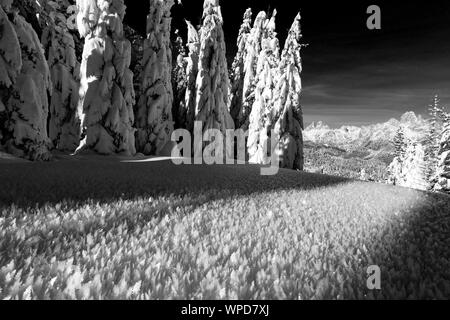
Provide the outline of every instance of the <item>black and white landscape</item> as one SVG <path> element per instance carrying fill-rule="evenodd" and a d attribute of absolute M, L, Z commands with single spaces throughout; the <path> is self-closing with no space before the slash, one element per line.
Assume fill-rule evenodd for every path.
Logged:
<path fill-rule="evenodd" d="M 450 108 L 450 47 L 445 40 L 450 34 L 450 5 L 444 1 L 416 6 L 389 2 L 327 5 L 305 1 L 145 0 L 0 0 L 0 299 L 124 299 L 167 300 L 450 299 Z"/>

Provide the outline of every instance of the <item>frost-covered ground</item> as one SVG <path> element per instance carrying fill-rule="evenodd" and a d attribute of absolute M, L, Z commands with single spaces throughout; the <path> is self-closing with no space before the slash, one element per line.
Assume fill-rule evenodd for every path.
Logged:
<path fill-rule="evenodd" d="M 260 177 L 258 166 L 175 166 L 169 161 L 120 162 L 124 159 L 84 158 L 69 160 L 63 158 L 58 161 L 47 163 L 0 163 L 0 298 L 189 298 L 286 298 L 290 299 L 329 298 L 450 298 L 450 198 L 407 189 L 284 170 L 274 177 Z M 366 268 L 376 263 L 382 270 L 382 291 L 370 292 L 366 286 Z"/>

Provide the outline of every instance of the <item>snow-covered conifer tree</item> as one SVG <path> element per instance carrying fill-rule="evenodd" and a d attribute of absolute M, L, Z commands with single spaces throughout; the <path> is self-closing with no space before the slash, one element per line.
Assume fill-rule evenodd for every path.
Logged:
<path fill-rule="evenodd" d="M 185 98 L 186 118 L 186 129 L 193 133 L 195 116 L 196 98 L 196 82 L 198 74 L 198 68 L 200 49 L 200 39 L 197 31 L 194 27 L 190 22 L 186 21 L 188 29 L 188 37 L 187 46 L 189 51 L 187 59 L 186 74 L 186 94 Z"/>
<path fill-rule="evenodd" d="M 402 162 L 403 171 L 403 182 L 398 185 L 405 187 L 421 190 L 427 190 L 429 185 L 427 179 L 426 171 L 425 150 L 424 146 L 421 143 L 415 142 L 410 144 L 409 144 L 406 150 L 405 158 Z"/>
<path fill-rule="evenodd" d="M 450 193 L 450 114 L 446 113 L 443 117 L 444 119 L 443 124 L 443 128 L 441 138 L 440 149 L 438 154 L 438 158 L 436 174 L 436 183 L 434 186 L 434 190 L 443 192 Z"/>
<path fill-rule="evenodd" d="M 117 153 L 125 155 L 135 155 L 135 131 L 132 126 L 134 121 L 133 107 L 134 101 L 133 74 L 129 68 L 131 57 L 131 44 L 124 36 L 122 21 L 125 15 L 126 7 L 123 0 L 77 0 L 78 11 L 77 22 L 79 33 L 85 40 L 81 70 L 81 77 L 80 98 L 78 107 L 82 130 L 82 141 L 77 151 L 92 150 L 101 154 L 112 154 Z"/>
<path fill-rule="evenodd" d="M 269 120 L 269 116 L 272 111 L 274 102 L 274 94 L 279 76 L 279 67 L 280 63 L 279 48 L 279 43 L 275 29 L 276 10 L 274 12 L 271 19 L 266 21 L 262 41 L 262 50 L 258 58 L 256 77 L 255 99 L 250 116 L 249 135 L 247 144 L 250 163 L 266 164 L 268 160 L 267 155 L 268 140 L 270 136 L 268 130 Z"/>
<path fill-rule="evenodd" d="M 405 130 L 403 126 L 400 126 L 395 135 L 393 142 L 395 152 L 395 156 L 401 158 L 403 157 L 406 151 L 406 141 L 405 134 L 404 130 Z"/>
<path fill-rule="evenodd" d="M 44 10 L 47 14 L 46 24 L 43 31 L 42 40 L 43 45 L 47 53 L 48 62 L 50 70 L 52 83 L 52 94 L 50 103 L 49 136 L 54 148 L 63 151 L 75 151 L 79 144 L 80 134 L 80 126 L 79 119 L 77 115 L 77 108 L 79 96 L 79 80 L 80 66 L 76 58 L 75 45 L 75 41 L 68 27 L 66 13 L 67 12 L 68 2 L 56 2 L 50 1 L 45 3 L 41 2 L 45 6 Z"/>
<path fill-rule="evenodd" d="M 233 62 L 232 66 L 231 77 L 231 98 L 230 111 L 231 115 L 235 122 L 235 126 L 239 126 L 238 119 L 239 115 L 242 110 L 243 99 L 244 79 L 244 67 L 246 52 L 246 48 L 248 37 L 252 29 L 251 22 L 252 24 L 252 11 L 249 7 L 246 11 L 243 18 L 243 22 L 240 28 L 237 43 L 238 50 Z"/>
<path fill-rule="evenodd" d="M 438 179 L 437 174 L 440 147 L 441 141 L 443 120 L 442 117 L 444 113 L 443 108 L 440 103 L 439 97 L 436 95 L 434 98 L 432 103 L 429 107 L 430 123 L 426 141 L 426 153 L 427 177 L 429 181 L 432 190 Z"/>
<path fill-rule="evenodd" d="M 47 96 L 51 89 L 50 73 L 43 49 L 35 30 L 13 6 L 14 1 L 8 0 L 1 0 L 0 5 L 0 24 L 1 28 L 0 39 L 0 142 L 9 153 L 32 160 L 47 160 L 51 157 L 48 148 L 50 143 L 47 132 L 48 102 Z"/>
<path fill-rule="evenodd" d="M 203 23 L 200 34 L 200 43 L 199 68 L 196 86 L 197 95 L 196 102 L 196 121 L 202 122 L 203 126 L 203 131 L 210 129 L 218 129 L 225 135 L 227 129 L 234 129 L 234 123 L 228 110 L 229 102 L 229 79 L 226 56 L 226 48 L 223 30 L 222 28 L 223 20 L 218 0 L 205 0 L 204 4 Z"/>
<path fill-rule="evenodd" d="M 176 30 L 177 39 L 176 39 L 175 43 L 176 59 L 172 77 L 172 84 L 174 92 L 173 112 L 172 112 L 175 123 L 175 128 L 186 128 L 186 119 L 187 115 L 186 102 L 187 77 L 186 72 L 187 65 L 186 52 L 183 39 L 179 34 L 179 30 Z"/>
<path fill-rule="evenodd" d="M 403 162 L 405 159 L 406 150 L 408 146 L 409 140 L 405 135 L 405 130 L 403 126 L 400 126 L 396 133 L 392 143 L 394 147 L 394 154 L 395 156 L 393 161 L 388 168 L 389 176 L 389 183 L 396 185 L 401 185 L 404 179 L 403 174 Z"/>
<path fill-rule="evenodd" d="M 302 88 L 301 74 L 302 70 L 301 50 L 302 46 L 300 42 L 302 37 L 300 21 L 302 19 L 298 13 L 290 30 L 282 53 L 279 73 L 280 77 L 277 87 L 274 108 L 272 113 L 270 122 L 275 134 L 280 139 L 277 146 L 271 146 L 272 153 L 276 147 L 280 157 L 280 167 L 298 170 L 303 170 L 304 163 L 303 142 L 303 112 L 300 103 Z"/>
<path fill-rule="evenodd" d="M 403 157 L 397 158 L 391 166 L 391 170 L 397 174 L 395 178 L 395 184 L 399 186 L 421 190 L 427 190 L 429 186 L 427 179 L 426 170 L 425 148 L 423 144 L 416 141 L 408 141 Z M 393 170 L 395 165 L 397 167 Z"/>
<path fill-rule="evenodd" d="M 247 38 L 245 49 L 243 77 L 244 75 L 242 93 L 243 91 L 242 102 L 234 106 L 233 114 L 236 116 L 234 120 L 237 128 L 242 128 L 243 130 L 247 130 L 249 126 L 249 119 L 252 107 L 255 100 L 255 95 L 257 67 L 259 55 L 262 49 L 262 39 L 267 20 L 267 16 L 266 12 L 262 11 L 257 16 L 251 31 Z M 235 108 L 242 106 L 239 110 Z"/>
<path fill-rule="evenodd" d="M 395 149 L 395 158 L 388 168 L 389 176 L 389 182 L 395 185 L 414 189 L 425 190 L 429 189 L 429 183 L 427 173 L 427 168 L 426 145 L 421 141 L 417 141 L 417 138 L 407 137 L 405 129 L 402 125 L 398 130 L 393 142 Z"/>
<path fill-rule="evenodd" d="M 13 137 L 9 127 L 10 123 L 9 119 L 10 117 L 11 111 L 8 105 L 12 93 L 13 85 L 14 85 L 22 67 L 22 57 L 20 44 L 12 21 L 9 20 L 8 14 L 11 8 L 11 1 L 4 0 L 0 0 L 0 25 L 2 32 L 0 35 L 0 148 Z"/>
<path fill-rule="evenodd" d="M 170 141 L 174 126 L 172 113 L 173 99 L 173 91 L 171 79 L 172 69 L 172 54 L 170 41 L 171 25 L 171 9 L 175 3 L 174 0 L 150 0 L 150 12 L 147 18 L 147 37 L 144 43 L 144 60 L 143 64 L 144 68 L 142 78 L 142 92 L 138 103 L 137 114 L 137 147 L 138 151 L 147 155 L 158 155 Z"/>

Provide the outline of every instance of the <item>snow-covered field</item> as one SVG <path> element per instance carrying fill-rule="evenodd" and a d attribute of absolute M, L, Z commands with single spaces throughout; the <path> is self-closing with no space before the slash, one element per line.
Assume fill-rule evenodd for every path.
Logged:
<path fill-rule="evenodd" d="M 444 195 L 429 194 L 408 189 L 285 170 L 272 177 L 262 177 L 258 166 L 175 166 L 168 160 L 132 161 L 116 158 L 87 157 L 69 160 L 63 157 L 58 161 L 39 163 L 0 162 L 0 299 L 21 298 L 188 298 L 294 299 L 325 298 L 450 298 L 450 198 Z M 366 286 L 367 268 L 377 264 L 382 270 L 381 292 L 369 291 Z"/>

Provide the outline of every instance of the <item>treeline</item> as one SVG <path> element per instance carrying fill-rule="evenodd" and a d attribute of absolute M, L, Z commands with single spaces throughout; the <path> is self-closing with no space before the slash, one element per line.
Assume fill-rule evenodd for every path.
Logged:
<path fill-rule="evenodd" d="M 415 137 L 410 135 L 406 128 L 400 127 L 394 139 L 393 143 L 395 147 L 395 159 L 389 168 L 390 182 L 393 184 L 423 190 L 450 193 L 450 115 L 441 104 L 438 96 L 435 96 L 432 103 L 429 107 L 429 128 L 425 135 L 420 137 Z"/>
<path fill-rule="evenodd" d="M 186 129 L 192 133 L 195 121 L 202 121 L 204 133 L 210 129 L 220 130 L 241 129 L 248 132 L 247 146 L 248 159 L 255 163 L 266 163 L 268 154 L 277 146 L 282 167 L 303 170 L 303 112 L 300 104 L 302 63 L 300 54 L 302 37 L 299 14 L 295 19 L 281 51 L 276 31 L 276 11 L 270 13 L 260 12 L 254 20 L 250 8 L 245 13 L 237 42 L 238 51 L 230 70 L 227 64 L 225 39 L 221 9 L 218 0 L 205 0 L 201 24 L 198 30 L 188 21 L 187 41 L 176 31 L 176 41 L 171 44 L 171 10 L 176 0 L 150 0 L 150 11 L 147 17 L 147 33 L 142 45 L 137 44 L 140 39 L 123 24 L 126 8 L 123 0 L 53 0 L 0 0 L 0 127 L 0 148 L 14 155 L 32 160 L 49 160 L 53 150 L 69 153 L 94 152 L 107 155 L 113 154 L 132 155 L 139 153 L 147 155 L 162 155 L 173 147 L 171 137 L 174 129 Z M 275 145 L 268 144 L 273 132 L 279 138 Z"/>

